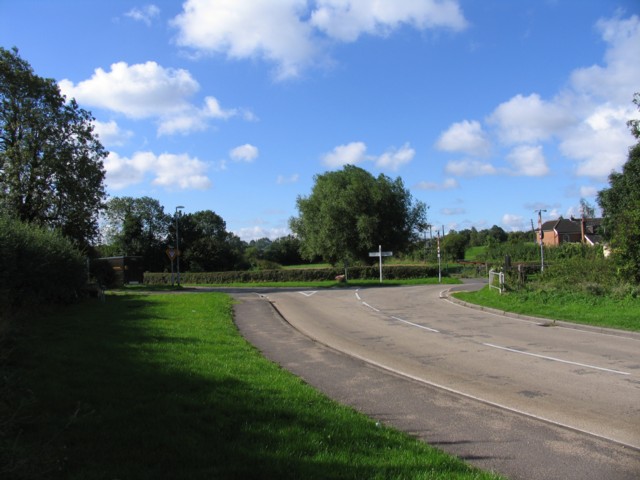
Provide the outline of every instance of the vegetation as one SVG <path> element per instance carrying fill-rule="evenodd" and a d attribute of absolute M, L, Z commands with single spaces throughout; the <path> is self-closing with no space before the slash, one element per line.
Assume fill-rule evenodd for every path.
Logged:
<path fill-rule="evenodd" d="M 12 313 L 21 308 L 62 302 L 67 303 L 75 299 L 86 282 L 85 261 L 70 240 L 64 237 L 60 233 L 41 227 L 26 224 L 4 215 L 0 215 L 0 251 L 5 253 L 0 256 L 0 338 L 3 329 L 7 329 L 7 322 Z"/>
<path fill-rule="evenodd" d="M 231 319 L 231 299 L 221 294 L 176 295 L 126 295 L 108 296 L 106 303 L 92 302 L 74 306 L 59 315 L 34 319 L 11 356 L 11 367 L 4 364 L 0 406 L 0 476 L 13 479 L 54 478 L 82 479 L 125 478 L 145 479 L 168 478 L 327 478 L 486 479 L 498 477 L 475 469 L 419 441 L 331 401 L 299 379 L 267 361 L 240 337 Z"/>
<path fill-rule="evenodd" d="M 314 188 L 308 197 L 297 197 L 299 216 L 290 220 L 291 230 L 300 238 L 302 255 L 310 261 L 318 257 L 334 265 L 345 262 L 352 263 L 356 261 L 366 262 L 370 261 L 368 253 L 382 245 L 384 250 L 404 251 L 416 237 L 417 229 L 426 223 L 426 204 L 415 202 L 399 177 L 394 181 L 382 174 L 376 178 L 364 169 L 347 164 L 342 170 L 316 175 Z"/>
<path fill-rule="evenodd" d="M 104 174 L 103 161 L 107 154 L 93 132 L 93 117 L 73 100 L 67 102 L 53 79 L 46 79 L 35 75 L 30 65 L 19 56 L 17 48 L 9 51 L 0 47 L 0 209 L 7 214 L 24 222 L 56 229 L 82 247 L 87 247 L 96 236 L 98 213 L 105 196 L 103 185 Z"/>
<path fill-rule="evenodd" d="M 633 134 L 639 142 L 629 150 L 628 159 L 623 168 L 621 173 L 612 172 L 609 177 L 610 187 L 599 192 L 598 201 L 603 211 L 606 235 L 610 241 L 614 259 L 617 263 L 620 276 L 629 281 L 640 282 L 640 130 L 638 120 L 633 120 L 628 122 Z M 640 110 L 640 93 L 636 93 L 634 102 Z"/>

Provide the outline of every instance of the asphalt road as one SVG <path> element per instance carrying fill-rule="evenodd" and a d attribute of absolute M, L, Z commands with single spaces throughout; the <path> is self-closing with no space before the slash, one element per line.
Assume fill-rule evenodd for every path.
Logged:
<path fill-rule="evenodd" d="M 406 431 L 487 470 L 494 470 L 515 479 L 640 479 L 640 335 L 620 335 L 590 329 L 541 326 L 544 322 L 510 317 L 467 308 L 441 298 L 442 286 L 415 287 L 351 289 L 312 291 L 275 291 L 234 295 L 242 301 L 236 306 L 236 322 L 243 335 L 267 356 L 337 400 L 350 405 L 375 418 Z"/>

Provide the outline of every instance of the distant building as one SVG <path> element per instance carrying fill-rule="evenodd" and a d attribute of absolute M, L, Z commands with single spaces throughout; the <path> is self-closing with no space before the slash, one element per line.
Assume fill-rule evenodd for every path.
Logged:
<path fill-rule="evenodd" d="M 557 246 L 566 243 L 584 243 L 590 245 L 602 244 L 603 240 L 600 234 L 602 226 L 602 218 L 575 218 L 571 217 L 570 219 L 561 218 L 543 223 L 541 227 L 542 233 L 542 241 L 545 246 Z"/>

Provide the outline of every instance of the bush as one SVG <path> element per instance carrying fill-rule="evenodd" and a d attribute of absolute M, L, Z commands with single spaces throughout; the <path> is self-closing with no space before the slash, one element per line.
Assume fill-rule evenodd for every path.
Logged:
<path fill-rule="evenodd" d="M 68 239 L 50 230 L 23 223 L 0 215 L 0 251 L 4 252 L 0 257 L 0 309 L 10 310 L 29 305 L 38 305 L 48 303 L 68 303 L 75 299 L 86 280 L 85 261 L 80 253 Z"/>
<path fill-rule="evenodd" d="M 337 276 L 344 274 L 345 269 L 330 267 L 326 268 L 306 269 L 243 271 L 221 272 L 193 272 L 181 273 L 181 282 L 187 284 L 218 284 L 241 283 L 290 282 L 303 282 L 334 281 Z M 382 267 L 384 278 L 389 280 L 434 277 L 438 275 L 438 266 L 417 266 L 391 265 Z M 375 266 L 357 266 L 348 268 L 348 280 L 354 280 L 379 279 L 379 268 Z M 144 283 L 148 285 L 164 285 L 171 283 L 171 273 L 155 273 L 145 272 Z"/>

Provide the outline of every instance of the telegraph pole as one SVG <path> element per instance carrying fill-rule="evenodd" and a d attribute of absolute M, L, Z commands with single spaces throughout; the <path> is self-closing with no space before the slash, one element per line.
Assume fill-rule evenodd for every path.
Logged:
<path fill-rule="evenodd" d="M 544 272 L 544 259 L 543 240 L 542 221 L 541 217 L 541 213 L 548 211 L 545 209 L 539 209 L 533 211 L 538 213 L 539 233 L 539 238 L 541 257 L 541 272 Z"/>

